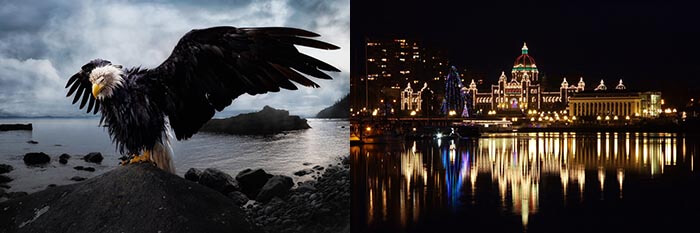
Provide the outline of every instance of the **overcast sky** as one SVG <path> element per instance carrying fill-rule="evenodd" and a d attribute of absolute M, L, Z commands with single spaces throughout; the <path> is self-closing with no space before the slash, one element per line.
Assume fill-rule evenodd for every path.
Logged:
<path fill-rule="evenodd" d="M 296 91 L 286 91 L 254 96 L 245 95 L 238 98 L 224 112 L 234 112 L 260 109 L 265 105 L 287 109 L 293 114 L 310 115 L 333 103 L 349 92 L 349 21 L 350 17 L 349 0 L 286 0 L 252 1 L 248 0 L 190 1 L 106 1 L 92 0 L 72 1 L 50 0 L 20 0 L 14 1 L 0 0 L 0 116 L 81 116 L 77 106 L 71 106 L 64 87 L 67 79 L 84 64 L 95 58 L 102 58 L 127 67 L 133 66 L 154 67 L 161 63 L 170 53 L 181 36 L 191 29 L 225 25 L 240 27 L 273 26 L 286 26 L 302 28 L 321 34 L 321 40 L 340 46 L 340 50 L 313 50 L 300 47 L 301 51 L 339 68 L 342 73 L 331 73 L 335 80 L 315 80 L 322 88 L 302 88 Z"/>

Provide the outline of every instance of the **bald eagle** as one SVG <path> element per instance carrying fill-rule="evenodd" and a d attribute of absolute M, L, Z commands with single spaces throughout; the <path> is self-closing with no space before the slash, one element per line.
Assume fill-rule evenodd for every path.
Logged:
<path fill-rule="evenodd" d="M 73 105 L 80 101 L 80 109 L 87 107 L 86 112 L 94 114 L 101 113 L 100 125 L 105 125 L 109 134 L 119 153 L 128 156 L 123 164 L 139 162 L 152 162 L 162 169 L 174 173 L 170 143 L 170 126 L 178 140 L 189 139 L 217 112 L 230 105 L 234 99 L 246 93 L 252 95 L 275 92 L 281 89 L 296 90 L 294 82 L 310 88 L 320 86 L 299 72 L 319 79 L 332 79 L 325 71 L 340 72 L 336 68 L 324 62 L 299 52 L 294 45 L 330 50 L 339 49 L 335 45 L 311 39 L 320 35 L 305 30 L 285 27 L 241 28 L 223 26 L 190 31 L 181 38 L 168 58 L 156 68 L 147 69 L 138 67 L 126 68 L 101 59 L 95 59 L 86 64 L 66 82 L 67 97 L 73 96 Z"/>

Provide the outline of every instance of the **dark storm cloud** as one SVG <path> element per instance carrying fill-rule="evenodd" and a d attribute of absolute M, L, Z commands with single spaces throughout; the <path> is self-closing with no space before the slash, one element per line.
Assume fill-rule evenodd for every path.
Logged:
<path fill-rule="evenodd" d="M 320 80 L 321 89 L 302 88 L 298 91 L 285 91 L 266 95 L 242 96 L 227 110 L 246 109 L 258 109 L 265 105 L 288 109 L 294 114 L 311 114 L 334 102 L 348 92 L 349 68 L 349 0 L 317 1 L 292 1 L 280 0 L 258 1 L 243 0 L 227 1 L 94 1 L 90 0 L 76 1 L 33 1 L 0 1 L 0 93 L 0 106 L 3 115 L 73 115 L 81 113 L 64 96 L 63 86 L 66 79 L 83 64 L 94 58 L 104 58 L 126 66 L 154 67 L 167 57 L 179 38 L 190 29 L 221 25 L 244 26 L 293 26 L 315 31 L 323 36 L 319 39 L 341 46 L 340 51 L 318 51 L 300 48 L 304 52 L 340 68 L 344 72 L 334 75 L 333 81 Z"/>

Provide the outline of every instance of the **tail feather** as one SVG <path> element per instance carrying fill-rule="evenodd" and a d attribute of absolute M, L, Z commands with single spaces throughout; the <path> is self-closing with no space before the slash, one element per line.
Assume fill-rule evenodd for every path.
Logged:
<path fill-rule="evenodd" d="M 175 167 L 173 163 L 173 157 L 174 153 L 171 146 L 170 140 L 172 137 L 170 125 L 167 120 L 165 123 L 165 132 L 164 130 L 161 143 L 157 143 L 153 149 L 152 154 L 150 158 L 152 162 L 156 164 L 158 168 L 169 172 L 175 174 Z"/>
<path fill-rule="evenodd" d="M 175 174 L 175 167 L 172 160 L 172 156 L 173 152 L 170 146 L 169 140 L 162 143 L 157 143 L 153 149 L 150 157 L 151 161 L 155 163 L 157 167 L 163 170 Z"/>

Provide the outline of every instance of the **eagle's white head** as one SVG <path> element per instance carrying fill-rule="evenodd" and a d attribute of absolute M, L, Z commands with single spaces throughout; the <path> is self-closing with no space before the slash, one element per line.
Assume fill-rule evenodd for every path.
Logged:
<path fill-rule="evenodd" d="M 100 100 L 111 97 L 113 94 L 115 89 L 123 85 L 124 80 L 122 76 L 123 71 L 121 65 L 114 65 L 107 61 L 101 60 L 103 62 L 90 63 L 97 65 L 92 69 L 89 74 L 89 80 L 92 84 L 92 93 L 95 98 Z"/>

